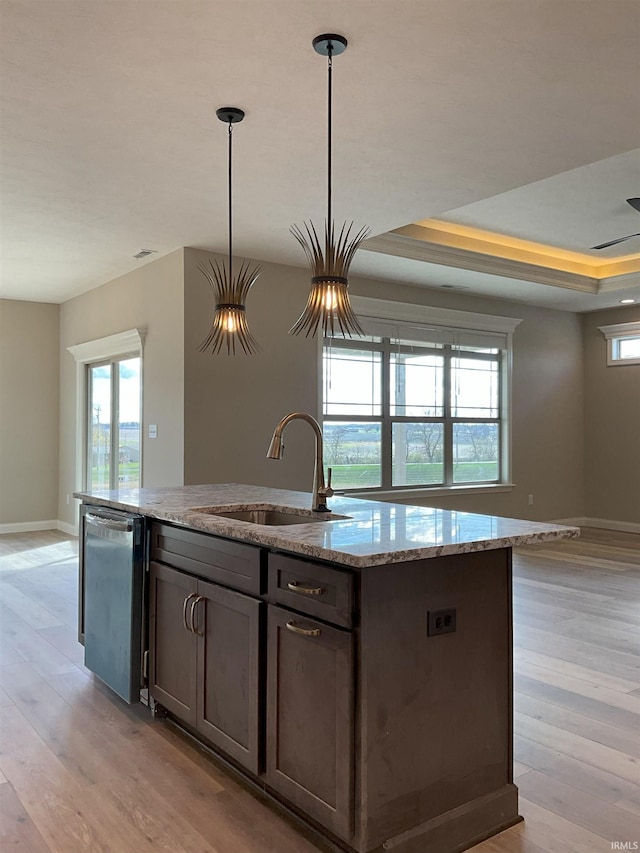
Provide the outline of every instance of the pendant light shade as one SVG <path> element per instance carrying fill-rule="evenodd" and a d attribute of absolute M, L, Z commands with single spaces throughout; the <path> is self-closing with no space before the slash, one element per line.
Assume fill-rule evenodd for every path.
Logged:
<path fill-rule="evenodd" d="M 312 285 L 304 312 L 289 331 L 293 334 L 315 335 L 320 327 L 324 335 L 348 337 L 365 335 L 351 307 L 348 292 L 348 271 L 356 251 L 369 234 L 371 229 L 365 227 L 355 230 L 353 223 L 344 223 L 338 232 L 332 220 L 332 58 L 346 51 L 347 41 L 342 35 L 324 34 L 313 39 L 313 46 L 316 52 L 328 58 L 328 158 L 327 218 L 324 230 L 324 241 L 320 238 L 313 223 L 303 223 L 302 227 L 294 225 L 290 231 L 302 247 L 310 264 L 312 275 L 311 281 Z"/>
<path fill-rule="evenodd" d="M 213 355 L 225 349 L 227 354 L 236 354 L 236 349 L 241 350 L 246 354 L 252 354 L 259 351 L 259 347 L 249 330 L 246 315 L 245 302 L 250 289 L 260 274 L 260 267 L 253 267 L 246 261 L 242 262 L 239 271 L 234 274 L 233 267 L 232 240 L 232 132 L 233 124 L 243 120 L 245 113 L 236 107 L 227 107 L 216 110 L 217 117 L 228 125 L 228 267 L 211 260 L 207 263 L 199 264 L 199 268 L 209 282 L 214 292 L 216 300 L 215 313 L 209 333 L 198 349 L 203 352 L 210 350 Z"/>

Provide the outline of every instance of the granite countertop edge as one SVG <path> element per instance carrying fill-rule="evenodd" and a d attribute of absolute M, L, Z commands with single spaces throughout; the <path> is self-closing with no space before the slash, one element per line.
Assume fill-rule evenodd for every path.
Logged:
<path fill-rule="evenodd" d="M 256 505 L 290 508 L 310 516 L 310 494 L 285 490 L 235 484 L 107 491 L 80 491 L 73 494 L 85 503 L 143 515 L 156 520 L 254 545 L 266 547 L 356 568 L 360 568 L 490 550 L 577 537 L 580 533 L 579 528 L 547 523 L 361 499 L 338 497 L 331 501 L 333 513 L 347 518 L 287 526 L 267 526 L 211 515 L 213 509 L 221 511 L 250 509 Z M 381 532 L 394 529 L 390 519 L 399 519 L 412 523 L 420 536 L 422 525 L 429 530 L 436 526 L 437 536 L 424 534 L 424 541 L 408 540 L 396 534 L 396 541 Z M 377 529 L 380 542 L 358 541 L 362 530 Z M 464 531 L 465 525 L 472 533 L 447 538 L 440 527 Z M 486 533 L 502 526 L 509 531 L 494 535 Z M 206 505 L 208 512 L 198 511 Z"/>

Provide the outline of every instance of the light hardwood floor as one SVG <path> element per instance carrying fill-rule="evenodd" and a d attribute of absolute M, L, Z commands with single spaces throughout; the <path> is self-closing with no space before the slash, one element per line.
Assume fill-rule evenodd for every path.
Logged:
<path fill-rule="evenodd" d="M 0 535 L 0 849 L 30 853 L 314 853 L 319 849 L 293 826 L 255 798 L 165 723 L 151 720 L 146 709 L 129 709 L 90 675 L 82 664 L 82 648 L 76 643 L 77 542 L 55 532 Z M 640 606 L 640 535 L 585 529 L 581 539 L 520 549 L 514 556 L 515 666 L 515 771 L 524 822 L 473 848 L 474 853 L 602 853 L 640 843 L 640 665 L 638 637 Z"/>

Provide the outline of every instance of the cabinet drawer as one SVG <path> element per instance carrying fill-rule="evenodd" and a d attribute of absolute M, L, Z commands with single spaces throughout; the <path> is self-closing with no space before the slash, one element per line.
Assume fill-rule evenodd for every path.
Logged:
<path fill-rule="evenodd" d="M 301 612 L 309 614 L 344 627 L 351 627 L 353 620 L 353 574 L 333 569 L 322 565 L 278 554 L 269 554 L 269 599 Z"/>
<path fill-rule="evenodd" d="M 238 543 L 194 531 L 157 523 L 152 525 L 151 548 L 151 558 L 157 561 L 163 562 L 192 573 L 200 577 L 220 583 L 226 586 L 257 595 L 261 594 L 261 548 Z"/>

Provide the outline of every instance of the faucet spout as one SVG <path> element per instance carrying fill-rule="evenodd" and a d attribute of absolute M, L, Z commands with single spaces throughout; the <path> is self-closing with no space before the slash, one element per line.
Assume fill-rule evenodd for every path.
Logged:
<path fill-rule="evenodd" d="M 299 419 L 306 421 L 312 427 L 315 437 L 315 456 L 312 501 L 312 510 L 318 512 L 330 512 L 326 502 L 334 493 L 331 487 L 331 469 L 328 469 L 329 481 L 325 486 L 323 462 L 323 438 L 321 429 L 316 419 L 307 413 L 293 412 L 282 418 L 275 428 L 267 453 L 267 458 L 282 459 L 284 448 L 282 436 L 285 428 L 292 420 Z"/>

